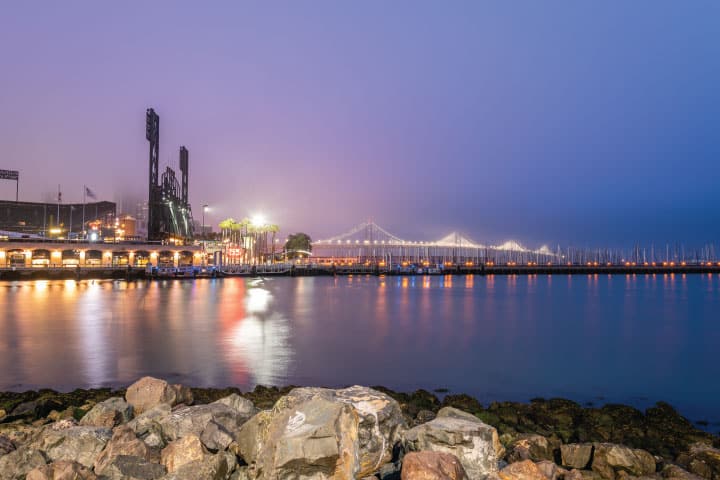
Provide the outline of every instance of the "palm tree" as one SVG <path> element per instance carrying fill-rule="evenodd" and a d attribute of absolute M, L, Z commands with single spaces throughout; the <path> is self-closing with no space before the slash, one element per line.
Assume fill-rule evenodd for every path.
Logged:
<path fill-rule="evenodd" d="M 223 239 L 224 241 L 227 237 L 232 228 L 232 226 L 235 222 L 233 218 L 229 218 L 224 220 L 219 223 L 219 227 L 221 230 Z"/>
<path fill-rule="evenodd" d="M 271 248 L 272 254 L 271 258 L 273 263 L 275 260 L 275 240 L 276 234 L 279 230 L 279 226 L 275 224 L 272 224 L 267 226 L 268 231 L 272 233 Z"/>
<path fill-rule="evenodd" d="M 232 225 L 231 226 L 233 241 L 235 244 L 239 243 L 239 239 L 241 235 L 241 227 L 242 229 L 241 223 L 240 223 L 233 221 Z"/>

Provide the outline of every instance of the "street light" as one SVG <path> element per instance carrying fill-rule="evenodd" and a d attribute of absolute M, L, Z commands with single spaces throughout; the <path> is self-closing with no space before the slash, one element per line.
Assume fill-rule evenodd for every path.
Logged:
<path fill-rule="evenodd" d="M 209 205 L 205 204 L 201 207 L 203 208 L 202 213 L 202 223 L 201 232 L 204 240 L 205 236 L 205 214 L 208 210 L 208 206 Z"/>

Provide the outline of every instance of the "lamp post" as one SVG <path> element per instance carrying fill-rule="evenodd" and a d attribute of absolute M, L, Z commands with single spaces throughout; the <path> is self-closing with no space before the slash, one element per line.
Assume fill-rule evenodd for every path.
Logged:
<path fill-rule="evenodd" d="M 206 204 L 205 204 L 201 207 L 203 208 L 202 213 L 202 221 L 201 232 L 204 240 L 205 236 L 205 214 L 208 209 L 208 205 Z"/>
<path fill-rule="evenodd" d="M 208 205 L 204 204 L 202 207 L 202 222 L 201 226 L 202 242 L 202 265 L 205 266 L 207 259 L 206 245 L 205 241 L 206 237 L 205 228 L 205 214 L 208 209 Z"/>

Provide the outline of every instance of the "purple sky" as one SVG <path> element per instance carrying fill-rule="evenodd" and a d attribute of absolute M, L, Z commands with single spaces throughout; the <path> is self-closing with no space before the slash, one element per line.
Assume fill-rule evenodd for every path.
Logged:
<path fill-rule="evenodd" d="M 637 242 L 683 241 L 695 245 L 720 239 L 720 3 L 715 0 L 578 2 L 549 0 L 542 2 L 414 1 L 322 2 L 113 2 L 3 2 L 0 9 L 0 168 L 21 169 L 21 200 L 50 198 L 61 182 L 65 201 L 80 201 L 84 183 L 109 200 L 147 194 L 147 143 L 144 137 L 144 110 L 152 105 L 161 117 L 161 166 L 177 166 L 178 147 L 185 144 L 190 152 L 191 176 L 190 193 L 197 219 L 205 202 L 214 208 L 207 222 L 261 212 L 288 231 L 303 230 L 318 238 L 341 232 L 370 216 L 393 233 L 412 239 L 433 239 L 457 228 L 481 243 L 514 237 L 528 244 L 631 245 Z M 14 197 L 14 183 L 0 184 L 1 198 Z"/>

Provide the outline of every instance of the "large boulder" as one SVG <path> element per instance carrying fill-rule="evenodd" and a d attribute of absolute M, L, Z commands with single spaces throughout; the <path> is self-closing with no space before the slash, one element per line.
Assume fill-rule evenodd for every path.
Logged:
<path fill-rule="evenodd" d="M 187 479 L 200 480 L 224 480 L 230 476 L 237 463 L 235 456 L 226 452 L 224 452 L 216 455 L 210 454 L 205 455 L 200 459 L 184 464 L 164 477 L 163 480 L 183 480 Z"/>
<path fill-rule="evenodd" d="M 460 461 L 453 455 L 445 453 L 428 451 L 409 452 L 403 459 L 401 475 L 401 480 L 468 480 L 467 475 Z"/>
<path fill-rule="evenodd" d="M 61 460 L 44 466 L 38 467 L 28 472 L 26 480 L 95 480 L 98 478 L 91 470 L 76 462 Z"/>
<path fill-rule="evenodd" d="M 33 444 L 46 455 L 49 461 L 54 462 L 61 460 L 74 461 L 88 468 L 92 468 L 97 458 L 112 437 L 112 430 L 100 427 L 74 426 L 69 428 L 59 429 L 47 428 Z"/>
<path fill-rule="evenodd" d="M 404 420 L 398 403 L 385 394 L 369 388 L 356 386 L 344 389 L 300 388 L 292 390 L 288 395 L 279 399 L 271 411 L 261 412 L 244 424 L 237 436 L 237 451 L 250 466 L 248 470 L 250 478 L 274 478 L 295 473 L 313 478 L 361 478 L 374 472 L 382 465 L 392 460 L 394 447 L 399 442 L 401 433 L 404 428 Z"/>
<path fill-rule="evenodd" d="M 592 457 L 593 445 L 588 443 L 583 444 L 565 444 L 560 446 L 561 458 L 561 462 L 564 467 L 583 470 L 589 467 Z"/>
<path fill-rule="evenodd" d="M 147 445 L 152 447 L 163 448 L 166 444 L 162 431 L 162 423 L 171 413 L 171 407 L 167 404 L 159 404 L 139 415 L 129 422 L 127 426 L 133 430 L 138 437 L 142 439 Z"/>
<path fill-rule="evenodd" d="M 195 461 L 202 460 L 207 453 L 200 440 L 196 435 L 191 434 L 172 442 L 161 451 L 161 462 L 170 473 L 174 472 L 184 465 Z"/>
<path fill-rule="evenodd" d="M 133 413 L 133 407 L 123 399 L 119 397 L 114 397 L 95 405 L 91 410 L 86 413 L 80 421 L 80 425 L 113 428 L 118 425 L 127 423 L 132 419 Z"/>
<path fill-rule="evenodd" d="M 360 470 L 358 447 L 358 416 L 349 405 L 320 398 L 312 398 L 290 409 L 278 407 L 272 411 L 260 412 L 241 428 L 237 438 L 237 452 L 249 464 L 248 475 L 251 479 L 291 478 L 294 473 L 300 478 L 337 479 L 354 479 Z"/>
<path fill-rule="evenodd" d="M 43 466 L 47 464 L 47 459 L 39 449 L 26 445 L 22 445 L 17 449 L 7 454 L 0 457 L 0 480 L 21 480 L 26 478 L 27 473 L 37 467 Z"/>
<path fill-rule="evenodd" d="M 146 458 L 134 456 L 122 455 L 118 455 L 104 468 L 102 476 L 103 480 L 154 480 L 163 477 L 166 473 L 165 467 L 157 463 L 148 461 Z"/>
<path fill-rule="evenodd" d="M 485 423 L 478 417 L 472 414 L 453 407 L 442 407 L 437 414 L 437 418 L 454 418 L 479 423 L 485 425 Z M 493 436 L 493 445 L 497 458 L 502 459 L 505 455 L 506 451 L 497 434 Z"/>
<path fill-rule="evenodd" d="M 524 460 L 518 462 L 512 463 L 501 470 L 498 475 L 501 480 L 547 480 L 547 478 L 539 467 L 532 460 Z"/>
<path fill-rule="evenodd" d="M 546 460 L 550 461 L 554 460 L 554 449 L 561 447 L 558 441 L 549 439 L 543 436 L 535 434 L 522 434 L 515 439 L 508 447 L 507 459 L 508 463 L 512 463 L 524 460 L 531 460 L 537 462 Z"/>
<path fill-rule="evenodd" d="M 214 421 L 210 421 L 202 431 L 200 437 L 201 441 L 205 447 L 212 451 L 217 451 L 226 450 L 231 445 L 234 440 L 234 436 L 224 427 L 220 424 Z"/>
<path fill-rule="evenodd" d="M 237 394 L 233 393 L 212 403 L 217 404 L 223 404 L 237 411 L 243 417 L 250 418 L 256 414 L 258 410 L 254 405 L 252 401 Z"/>
<path fill-rule="evenodd" d="M 444 414 L 425 424 L 414 427 L 405 434 L 405 446 L 408 451 L 415 451 L 428 450 L 447 453 L 454 455 L 458 458 L 470 478 L 482 478 L 498 471 L 498 452 L 502 451 L 496 429 L 475 418 L 463 417 L 452 411 L 453 415 Z"/>
<path fill-rule="evenodd" d="M 603 478 L 614 480 L 619 472 L 626 472 L 634 476 L 640 476 L 654 474 L 656 470 L 656 465 L 654 457 L 649 453 L 643 450 L 638 449 L 634 449 L 621 445 L 605 443 L 598 443 L 593 445 L 594 448 L 591 469 Z"/>
<path fill-rule="evenodd" d="M 130 456 L 143 458 L 147 460 L 157 457 L 145 443 L 135 435 L 132 429 L 126 426 L 120 426 L 115 429 L 111 439 L 97 458 L 94 464 L 94 472 L 99 475 L 104 474 L 105 469 L 119 456 Z"/>
<path fill-rule="evenodd" d="M 222 403 L 209 404 L 185 407 L 181 407 L 175 410 L 169 415 L 158 419 L 164 438 L 168 441 L 173 441 L 188 435 L 193 434 L 208 442 L 206 447 L 217 451 L 221 445 L 223 450 L 228 444 L 218 434 L 218 426 L 221 432 L 231 436 L 238 432 L 240 428 L 250 417 L 243 414 L 234 408 Z M 203 435 L 206 429 L 211 430 Z"/>
<path fill-rule="evenodd" d="M 163 380 L 150 377 L 144 377 L 128 387 L 125 397 L 128 403 L 132 405 L 136 414 L 140 414 L 159 404 L 166 404 L 172 406 L 179 404 L 191 404 L 193 400 L 190 389 L 181 385 L 171 385 Z"/>
<path fill-rule="evenodd" d="M 689 447 L 688 452 L 678 455 L 677 462 L 682 465 L 690 472 L 696 475 L 709 479 L 716 480 L 720 480 L 720 450 L 709 446 L 703 443 L 695 443 Z"/>

